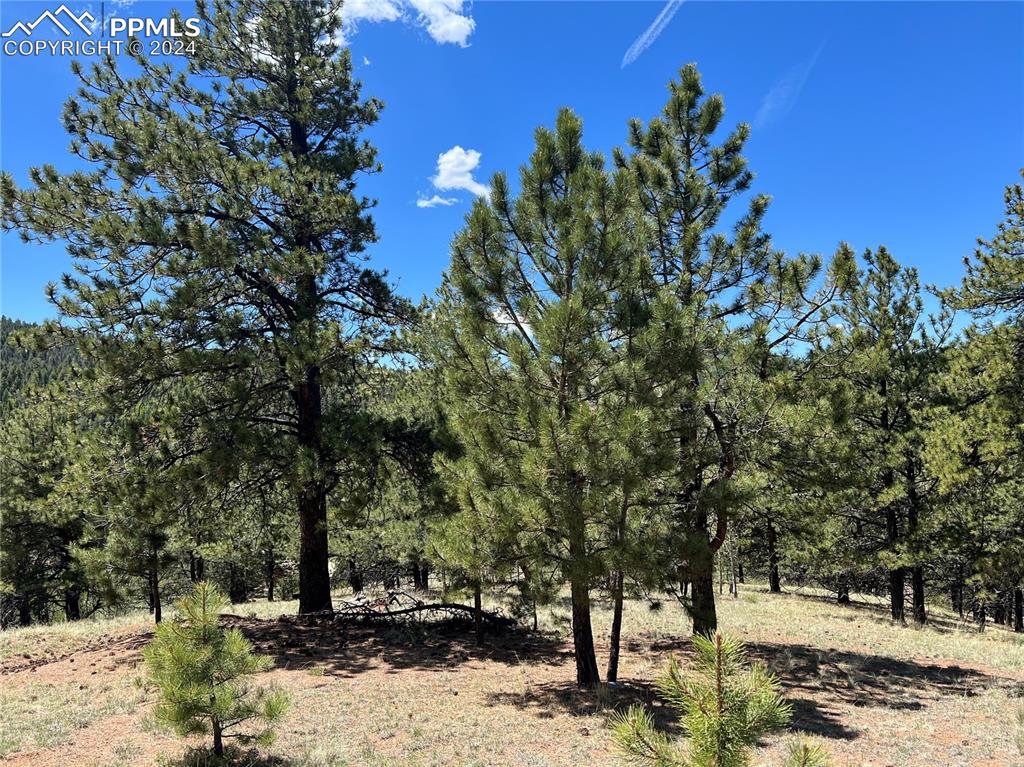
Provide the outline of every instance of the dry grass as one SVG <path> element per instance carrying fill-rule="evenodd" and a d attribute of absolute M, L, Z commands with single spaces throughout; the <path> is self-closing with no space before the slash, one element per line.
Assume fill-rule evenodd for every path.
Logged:
<path fill-rule="evenodd" d="M 470 637 L 422 627 L 383 631 L 294 626 L 267 619 L 295 608 L 293 603 L 256 603 L 235 608 L 229 622 L 239 625 L 277 663 L 267 678 L 290 689 L 294 702 L 274 747 L 264 755 L 243 754 L 239 763 L 282 767 L 489 766 L 550 767 L 620 763 L 607 743 L 606 722 L 611 710 L 635 701 L 652 705 L 663 727 L 678 729 L 671 712 L 658 705 L 650 686 L 670 654 L 687 654 L 688 621 L 671 601 L 655 612 L 639 601 L 627 604 L 621 686 L 591 694 L 576 691 L 564 604 L 541 614 L 542 632 L 491 638 L 479 649 Z M 1016 745 L 1018 709 L 1024 701 L 1024 639 L 995 626 L 982 634 L 959 626 L 950 614 L 935 611 L 935 626 L 921 629 L 894 626 L 873 606 L 838 607 L 811 593 L 777 596 L 746 586 L 738 599 L 726 597 L 719 603 L 723 628 L 744 638 L 753 654 L 778 673 L 795 711 L 793 730 L 766 740 L 757 764 L 780 765 L 785 746 L 802 731 L 832 751 L 836 767 L 886 766 L 1003 767 L 1024 763 Z M 9 632 L 0 638 L 0 670 L 8 670 L 0 694 L 0 747 L 10 765 L 40 767 L 69 764 L 103 767 L 202 765 L 204 754 L 146 730 L 147 693 L 136 685 L 139 646 L 147 640 L 127 618 L 114 622 Z M 598 607 L 594 629 L 603 637 L 611 620 L 608 610 Z M 38 665 L 18 665 L 26 651 Z"/>

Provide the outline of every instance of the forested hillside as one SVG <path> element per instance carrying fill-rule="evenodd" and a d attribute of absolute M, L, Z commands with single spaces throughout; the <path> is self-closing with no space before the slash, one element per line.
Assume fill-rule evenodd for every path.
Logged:
<path fill-rule="evenodd" d="M 15 337 L 24 336 L 38 325 L 0 316 L 0 409 L 5 411 L 23 399 L 25 390 L 45 386 L 52 381 L 74 373 L 74 363 L 80 359 L 72 345 L 61 345 L 37 350 L 29 339 L 18 343 Z"/>

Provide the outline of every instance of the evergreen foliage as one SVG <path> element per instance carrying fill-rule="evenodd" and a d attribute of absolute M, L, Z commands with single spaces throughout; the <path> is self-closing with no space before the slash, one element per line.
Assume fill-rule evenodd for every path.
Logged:
<path fill-rule="evenodd" d="M 158 627 L 155 638 L 143 651 L 149 681 L 159 689 L 160 698 L 153 715 L 157 722 L 180 736 L 212 734 L 214 756 L 224 756 L 224 739 L 232 738 L 243 744 L 270 745 L 274 739 L 274 728 L 288 708 L 288 697 L 283 691 L 252 688 L 249 679 L 251 675 L 266 670 L 272 663 L 270 656 L 253 655 L 251 644 L 238 629 L 222 629 L 218 624 L 220 612 L 228 605 L 227 599 L 208 583 L 201 582 L 177 604 L 181 616 Z M 258 724 L 257 732 L 251 732 L 250 723 Z"/>
<path fill-rule="evenodd" d="M 656 730 L 652 716 L 641 707 L 632 707 L 612 721 L 612 738 L 630 763 L 655 767 L 745 767 L 751 763 L 753 746 L 764 733 L 781 728 L 790 720 L 791 708 L 781 697 L 778 680 L 761 665 L 749 663 L 742 643 L 717 632 L 711 637 L 698 634 L 693 638 L 694 659 L 692 668 L 684 669 L 674 658 L 657 685 L 664 700 L 681 711 L 687 738 L 685 746 L 678 745 Z"/>

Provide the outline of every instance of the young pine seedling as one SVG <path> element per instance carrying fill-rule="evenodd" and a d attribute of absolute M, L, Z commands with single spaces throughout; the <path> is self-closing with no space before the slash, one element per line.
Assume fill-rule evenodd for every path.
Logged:
<path fill-rule="evenodd" d="M 282 691 L 251 687 L 249 679 L 253 674 L 266 670 L 272 662 L 270 657 L 253 654 L 251 643 L 236 629 L 222 629 L 218 622 L 219 614 L 228 604 L 227 599 L 208 583 L 198 583 L 191 593 L 178 602 L 179 618 L 158 626 L 154 640 L 143 650 L 148 680 L 159 689 L 160 699 L 153 714 L 157 723 L 181 736 L 212 734 L 214 757 L 223 758 L 225 738 L 233 738 L 241 744 L 269 745 L 274 739 L 273 727 L 280 721 L 288 706 L 288 695 Z M 256 725 L 254 733 L 252 727 L 240 728 L 247 723 Z"/>
<path fill-rule="evenodd" d="M 791 706 L 782 699 L 778 679 L 761 665 L 749 663 L 743 644 L 717 632 L 713 637 L 694 636 L 695 661 L 691 669 L 685 670 L 674 658 L 658 683 L 660 695 L 681 711 L 683 724 L 688 734 L 685 743 L 677 743 L 656 729 L 651 713 L 635 705 L 612 719 L 612 736 L 628 763 L 648 767 L 747 767 L 752 764 L 754 746 L 764 733 L 783 727 L 791 718 Z M 828 757 L 817 747 L 800 744 L 791 749 L 787 767 L 825 767 Z"/>

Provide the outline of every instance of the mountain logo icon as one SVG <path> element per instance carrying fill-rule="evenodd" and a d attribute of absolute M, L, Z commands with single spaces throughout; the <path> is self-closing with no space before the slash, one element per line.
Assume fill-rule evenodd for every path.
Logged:
<path fill-rule="evenodd" d="M 95 17 L 87 11 L 83 11 L 79 16 L 70 11 L 66 5 L 62 4 L 55 11 L 45 10 L 40 16 L 30 23 L 18 21 L 7 31 L 2 34 L 3 38 L 13 37 L 18 31 L 27 36 L 31 36 L 38 25 L 47 20 L 51 22 L 66 35 L 70 36 L 72 32 L 72 23 L 88 35 L 92 36 L 92 27 L 89 25 L 95 22 Z"/>

